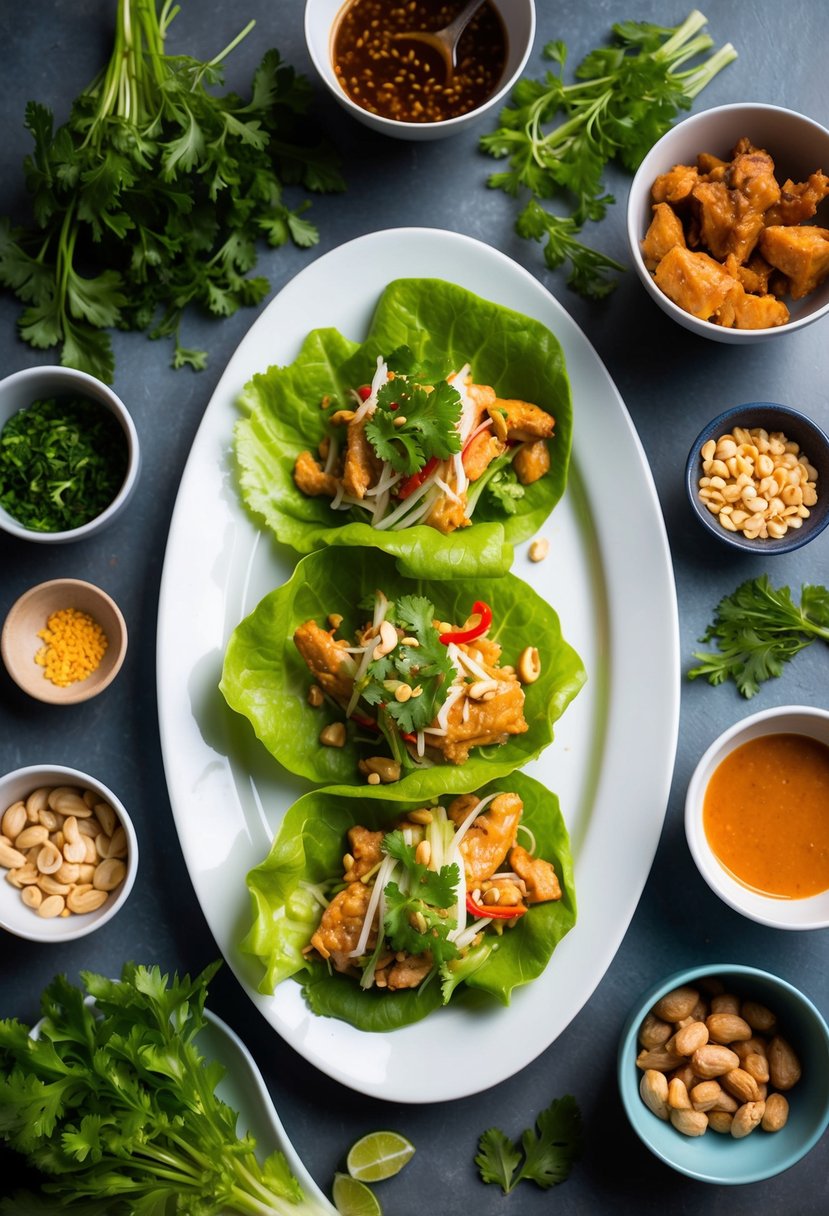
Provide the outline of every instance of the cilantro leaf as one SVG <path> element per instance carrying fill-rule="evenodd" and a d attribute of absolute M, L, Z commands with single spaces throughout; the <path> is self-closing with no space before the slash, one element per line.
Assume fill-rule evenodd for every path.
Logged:
<path fill-rule="evenodd" d="M 310 122 L 311 85 L 269 49 L 254 75 L 249 103 L 234 93 L 219 94 L 225 57 L 252 28 L 253 21 L 226 48 L 206 62 L 164 50 L 173 12 L 142 0 L 121 0 L 109 66 L 73 101 L 68 120 L 55 131 L 50 109 L 32 100 L 26 107 L 24 123 L 34 143 L 22 166 L 33 215 L 28 228 L 14 229 L 0 221 L 0 282 L 26 305 L 18 325 L 21 338 L 38 349 L 61 347 L 61 361 L 111 382 L 115 371 L 112 348 L 105 331 L 114 328 L 144 330 L 151 337 L 176 335 L 183 311 L 195 305 L 220 318 L 259 303 L 270 290 L 268 279 L 244 277 L 256 266 L 258 240 L 307 248 L 318 242 L 317 228 L 305 218 L 307 198 L 291 209 L 281 201 L 284 184 L 317 191 L 344 189 L 337 156 Z M 203 367 L 205 360 L 177 344 L 172 366 Z"/>
<path fill-rule="evenodd" d="M 818 637 L 829 643 L 829 589 L 820 585 L 802 585 L 800 606 L 795 604 L 789 587 L 774 588 L 766 574 L 740 584 L 731 595 L 723 598 L 717 606 L 714 618 L 699 641 L 716 641 L 718 650 L 695 652 L 694 656 L 701 664 L 687 672 L 690 680 L 704 675 L 713 687 L 732 679 L 742 696 L 748 699 L 756 695 L 762 683 L 783 673 L 784 665 Z"/>
<path fill-rule="evenodd" d="M 646 23 L 626 22 L 613 25 L 611 44 L 588 53 L 575 71 L 576 83 L 565 84 L 562 77 L 568 50 L 562 41 L 547 42 L 542 54 L 558 68 L 535 80 L 522 78 L 512 92 L 511 104 L 500 111 L 498 129 L 481 137 L 480 149 L 496 158 L 507 158 L 509 168 L 489 176 L 488 185 L 524 200 L 515 228 L 524 239 L 545 240 L 544 257 L 550 270 L 569 262 L 568 286 L 587 297 L 600 298 L 612 290 L 616 282 L 607 272 L 625 269 L 612 259 L 581 244 L 576 237 L 585 221 L 600 221 L 613 198 L 603 192 L 602 175 L 606 165 L 615 160 L 633 172 L 649 149 L 716 74 L 737 56 L 729 43 L 701 63 L 686 66 L 713 47 L 713 39 L 702 31 L 707 19 L 695 9 L 679 27 L 667 28 Z M 539 201 L 557 198 L 569 206 L 569 213 L 557 217 L 544 209 Z"/>
<path fill-rule="evenodd" d="M 385 852 L 403 864 L 406 873 L 405 890 L 395 881 L 388 882 L 384 890 L 385 911 L 384 928 L 387 940 L 393 949 L 415 954 L 430 952 L 437 967 L 459 955 L 458 949 L 448 938 L 449 931 L 456 926 L 456 919 L 447 915 L 447 909 L 456 904 L 459 869 L 457 864 L 442 867 L 439 873 L 416 861 L 414 846 L 407 845 L 400 830 L 385 835 L 382 847 Z"/>
<path fill-rule="evenodd" d="M 554 1099 L 550 1106 L 540 1112 L 533 1127 L 526 1129 L 521 1135 L 521 1151 L 497 1128 L 488 1129 L 479 1139 L 479 1151 L 475 1158 L 483 1182 L 499 1184 L 505 1194 L 510 1193 L 521 1180 L 533 1181 L 543 1190 L 559 1184 L 568 1178 L 573 1163 L 580 1155 L 583 1137 L 581 1114 L 575 1099 L 569 1094 L 559 1099 Z"/>
<path fill-rule="evenodd" d="M 460 393 L 444 380 L 433 386 L 424 386 L 406 376 L 399 374 L 381 387 L 377 395 L 377 406 L 366 424 L 365 433 L 377 456 L 391 465 L 396 471 L 409 475 L 415 473 L 431 458 L 445 459 L 461 450 L 461 442 L 458 427 L 461 411 Z M 407 358 L 399 350 L 393 353 L 397 361 Z"/>
<path fill-rule="evenodd" d="M 435 612 L 433 604 L 426 597 L 405 595 L 387 609 L 387 618 L 397 624 L 405 637 L 414 639 L 414 643 L 404 644 L 402 639 L 389 654 L 369 663 L 359 695 L 371 706 L 380 706 L 402 734 L 412 733 L 432 723 L 447 695 L 456 672 L 434 624 Z M 395 694 L 399 684 L 406 684 L 415 694 L 398 700 Z"/>

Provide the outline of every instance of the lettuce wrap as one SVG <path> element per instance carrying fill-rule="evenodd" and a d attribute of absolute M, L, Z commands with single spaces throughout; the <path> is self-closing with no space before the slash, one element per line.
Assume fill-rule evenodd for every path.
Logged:
<path fill-rule="evenodd" d="M 386 798 L 400 800 L 468 792 L 533 760 L 554 738 L 554 724 L 586 680 L 581 658 L 562 637 L 557 613 L 527 584 L 509 573 L 483 587 L 479 579 L 429 580 L 404 578 L 397 569 L 393 557 L 374 550 L 354 549 L 345 562 L 341 550 L 327 549 L 300 559 L 290 580 L 266 596 L 236 628 L 228 641 L 220 687 L 229 706 L 249 719 L 258 738 L 283 768 L 318 785 L 364 785 L 359 764 L 382 750 L 385 739 L 367 731 L 361 719 L 347 718 L 343 746 L 322 746 L 319 735 L 329 724 L 343 722 L 343 710 L 328 697 L 319 707 L 309 704 L 308 693 L 314 681 L 294 642 L 294 632 L 310 618 L 324 626 L 332 613 L 343 618 L 338 631 L 347 638 L 367 619 L 363 602 L 379 588 L 391 601 L 412 594 L 429 599 L 441 621 L 465 621 L 483 589 L 493 616 L 487 635 L 502 647 L 504 665 L 515 665 L 526 646 L 537 646 L 540 660 L 539 678 L 524 687 L 523 715 L 528 729 L 497 746 L 473 748 L 465 762 L 403 767 L 399 780 L 384 786 Z"/>
<path fill-rule="evenodd" d="M 242 501 L 282 543 L 305 555 L 326 546 L 370 546 L 394 555 L 402 572 L 418 578 L 489 577 L 505 574 L 513 561 L 513 545 L 531 537 L 541 526 L 565 490 L 572 437 L 572 403 L 562 350 L 556 337 L 538 321 L 481 298 L 458 286 L 436 279 L 400 279 L 383 290 L 364 342 L 358 343 L 330 328 L 311 331 L 292 365 L 272 367 L 247 383 L 238 403 L 245 414 L 235 426 L 235 455 Z M 351 391 L 372 378 L 378 360 L 399 347 L 408 347 L 420 364 L 441 368 L 444 376 L 469 362 L 475 382 L 493 386 L 499 398 L 517 398 L 532 402 L 555 417 L 555 434 L 549 442 L 551 469 L 535 483 L 520 487 L 513 477 L 504 489 L 503 478 L 511 476 L 505 458 L 494 462 L 475 486 L 478 499 L 471 525 L 446 534 L 424 524 L 381 532 L 350 511 L 333 511 L 328 498 L 306 496 L 295 484 L 293 470 L 298 454 L 317 447 L 327 432 L 321 402 L 327 399 L 345 409 L 354 405 Z"/>
<path fill-rule="evenodd" d="M 362 988 L 355 978 L 328 970 L 327 964 L 304 953 L 323 913 L 315 892 L 342 872 L 342 858 L 347 846 L 346 831 L 356 823 L 374 830 L 389 829 L 409 810 L 425 806 L 422 799 L 404 802 L 387 800 L 386 790 L 333 787 L 304 794 L 287 812 L 267 857 L 246 876 L 251 895 L 253 924 L 241 944 L 242 952 L 258 957 L 266 969 L 258 989 L 267 994 L 290 976 L 300 983 L 309 1006 L 316 1014 L 338 1018 L 368 1032 L 388 1031 L 414 1023 L 449 1001 L 469 1001 L 471 988 L 486 993 L 491 1000 L 507 1005 L 514 989 L 537 978 L 546 967 L 557 945 L 576 922 L 576 905 L 573 866 L 567 829 L 555 794 L 521 772 L 498 778 L 479 791 L 482 798 L 497 791 L 515 793 L 523 800 L 522 822 L 532 834 L 535 855 L 552 863 L 561 886 L 561 899 L 535 904 L 509 928 L 500 933 L 484 933 L 481 940 L 448 967 L 445 977 L 433 972 L 418 988 L 391 992 L 378 987 Z"/>

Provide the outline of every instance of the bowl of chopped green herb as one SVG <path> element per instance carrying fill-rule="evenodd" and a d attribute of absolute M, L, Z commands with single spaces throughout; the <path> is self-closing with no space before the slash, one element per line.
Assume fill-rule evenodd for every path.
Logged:
<path fill-rule="evenodd" d="M 61 366 L 41 366 L 18 371 L 0 381 L 0 528 L 22 539 L 56 544 L 84 539 L 113 522 L 126 505 L 136 485 L 140 464 L 140 449 L 135 425 L 124 404 L 110 387 L 89 374 Z"/>

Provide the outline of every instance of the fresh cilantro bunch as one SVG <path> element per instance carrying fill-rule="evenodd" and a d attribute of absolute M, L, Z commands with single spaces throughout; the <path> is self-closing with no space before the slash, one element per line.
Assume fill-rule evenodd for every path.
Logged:
<path fill-rule="evenodd" d="M 687 673 L 690 680 L 704 675 L 714 687 L 732 679 L 742 696 L 749 699 L 757 693 L 761 684 L 767 680 L 781 675 L 785 664 L 817 638 L 829 643 L 829 589 L 821 585 L 802 585 L 799 607 L 794 601 L 790 589 L 785 586 L 775 589 L 766 574 L 743 583 L 730 595 L 723 598 L 717 606 L 714 619 L 700 640 L 704 642 L 717 641 L 717 651 L 694 653 L 701 664 Z"/>
<path fill-rule="evenodd" d="M 416 473 L 430 458 L 445 459 L 460 451 L 461 444 L 458 428 L 461 412 L 460 394 L 444 379 L 432 383 L 433 373 L 417 364 L 409 347 L 400 347 L 386 358 L 387 367 L 396 374 L 378 391 L 376 408 L 366 423 L 365 433 L 377 456 L 390 464 L 395 471 L 408 475 Z"/>
<path fill-rule="evenodd" d="M 85 993 L 59 975 L 41 997 L 45 1019 L 35 1040 L 28 1027 L 12 1019 L 0 1021 L 0 1137 L 45 1176 L 43 1206 L 35 1197 L 17 1196 L 1 1209 L 10 1212 L 61 1211 L 118 1216 L 140 1213 L 170 1216 L 216 1216 L 220 1213 L 308 1216 L 319 1209 L 302 1192 L 282 1154 L 275 1152 L 260 1165 L 252 1136 L 236 1137 L 237 1113 L 214 1094 L 224 1070 L 203 1058 L 197 1043 L 209 981 L 221 964 L 217 961 L 194 979 L 163 976 L 158 968 L 125 964 L 120 982 L 84 971 Z M 94 1009 L 86 1002 L 85 995 L 95 998 Z"/>
<path fill-rule="evenodd" d="M 416 639 L 417 645 L 399 643 L 389 655 L 371 661 L 359 696 L 369 704 L 380 707 L 401 734 L 413 733 L 433 722 L 447 695 L 455 674 L 455 669 L 435 627 L 435 607 L 425 596 L 407 595 L 399 598 L 386 612 L 386 618 L 404 629 L 404 636 Z M 399 684 L 406 684 L 415 693 L 404 700 L 398 700 L 394 695 Z"/>
<path fill-rule="evenodd" d="M 582 1122 L 579 1108 L 573 1096 L 567 1095 L 554 1101 L 538 1115 L 535 1125 L 522 1133 L 520 1147 L 509 1139 L 500 1129 L 492 1128 L 483 1133 L 479 1141 L 479 1151 L 475 1159 L 483 1182 L 500 1184 L 504 1194 L 509 1194 L 521 1180 L 533 1180 L 539 1187 L 548 1188 L 563 1182 L 568 1176 L 573 1163 L 580 1154 L 582 1143 Z"/>
<path fill-rule="evenodd" d="M 222 81 L 222 61 L 255 24 L 251 22 L 226 48 L 207 62 L 165 52 L 167 30 L 179 7 L 166 0 L 158 12 L 155 0 L 119 0 L 112 57 L 106 69 L 74 102 L 67 122 L 54 131 L 52 113 L 38 102 L 29 102 L 24 120 L 35 147 L 23 163 L 33 222 L 25 229 L 0 220 L 0 281 L 25 304 L 19 325 L 21 337 L 38 350 L 60 346 L 62 363 L 112 381 L 115 365 L 108 329 L 135 329 L 175 339 L 173 366 L 205 367 L 207 352 L 184 348 L 178 336 L 184 310 L 193 305 L 221 317 L 261 301 L 271 288 L 266 278 L 250 274 L 257 262 L 256 243 L 314 245 L 317 230 L 303 216 L 308 200 L 291 209 L 282 197 L 285 184 L 322 192 L 344 188 L 335 156 L 308 124 L 309 83 L 282 62 L 276 49 L 267 51 L 254 76 L 250 100 L 213 91 Z"/>
<path fill-rule="evenodd" d="M 382 846 L 384 852 L 399 861 L 404 866 L 405 880 L 402 886 L 396 881 L 389 882 L 384 889 L 385 910 L 384 927 L 387 943 L 395 950 L 402 950 L 415 955 L 430 951 L 436 966 L 458 957 L 460 953 L 448 935 L 458 922 L 446 912 L 456 903 L 459 872 L 458 864 L 441 867 L 437 872 L 417 862 L 415 848 L 406 844 L 401 830 L 385 834 Z"/>
<path fill-rule="evenodd" d="M 600 221 L 614 198 L 604 190 L 603 173 L 608 163 L 616 161 L 633 172 L 653 144 L 723 67 L 737 58 L 735 49 L 728 43 L 700 65 L 685 69 L 685 64 L 714 46 L 709 35 L 700 33 L 708 19 L 696 9 L 678 27 L 668 28 L 645 22 L 615 23 L 611 45 L 591 51 L 576 69 L 574 84 L 563 83 L 568 48 L 561 40 L 547 43 L 542 53 L 558 67 L 538 79 L 521 79 L 513 92 L 512 104 L 501 111 L 498 129 L 482 137 L 481 148 L 495 158 L 508 158 L 509 169 L 491 175 L 487 184 L 515 196 L 529 196 L 516 222 L 516 231 L 528 240 L 545 241 L 544 257 L 551 270 L 566 262 L 570 265 L 569 285 L 585 296 L 597 298 L 607 295 L 617 284 L 612 272 L 625 270 L 619 262 L 581 243 L 576 237 L 586 221 Z M 568 215 L 553 214 L 542 203 L 557 198 L 571 207 Z"/>

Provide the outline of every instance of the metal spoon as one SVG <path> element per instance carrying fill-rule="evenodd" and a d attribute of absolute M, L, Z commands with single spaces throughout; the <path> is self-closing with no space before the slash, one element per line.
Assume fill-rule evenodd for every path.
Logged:
<path fill-rule="evenodd" d="M 469 0 L 454 19 L 443 28 L 437 31 L 402 31 L 394 34 L 393 39 L 404 39 L 422 42 L 438 52 L 444 62 L 447 82 L 451 82 L 456 65 L 457 46 L 466 27 L 485 0 Z"/>

